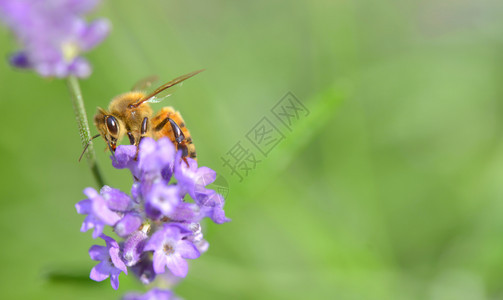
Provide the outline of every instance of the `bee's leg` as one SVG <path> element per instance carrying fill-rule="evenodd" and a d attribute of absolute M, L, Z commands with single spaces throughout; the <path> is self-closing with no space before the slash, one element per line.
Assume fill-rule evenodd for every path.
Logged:
<path fill-rule="evenodd" d="M 185 139 L 185 135 L 183 133 L 181 129 L 175 121 L 170 118 L 167 118 L 170 123 L 172 130 L 173 131 L 176 143 L 176 148 L 182 150 L 182 158 L 187 165 L 188 166 L 190 165 L 189 164 L 187 160 L 188 153 L 188 149 L 185 143 L 184 144 Z"/>
<path fill-rule="evenodd" d="M 169 121 L 175 139 L 174 143 L 176 147 L 177 150 L 182 150 L 182 158 L 188 166 L 188 162 L 186 157 L 188 156 L 188 149 L 184 142 L 185 140 L 185 136 L 179 125 L 172 119 L 168 117 L 167 117 L 153 129 L 156 131 L 160 131 Z"/>
<path fill-rule="evenodd" d="M 135 145 L 135 139 L 133 134 L 131 133 L 133 132 L 127 132 L 128 137 L 131 145 Z"/>
<path fill-rule="evenodd" d="M 180 127 L 178 125 L 173 119 L 169 118 L 166 119 L 169 121 L 173 131 L 175 139 L 178 145 L 179 144 L 185 140 L 185 136 L 182 131 Z"/>
<path fill-rule="evenodd" d="M 136 142 L 132 133 L 128 132 L 128 136 L 130 140 L 131 144 L 135 144 L 137 146 L 136 155 L 135 159 L 136 158 L 138 157 L 139 147 L 141 141 L 146 135 L 148 131 L 148 117 L 145 117 L 142 122 L 140 130 L 140 136 L 138 139 L 137 143 L 134 142 Z"/>
<path fill-rule="evenodd" d="M 142 122 L 141 128 L 140 131 L 141 136 L 140 137 L 140 142 L 142 138 L 147 134 L 148 128 L 148 117 L 145 117 Z"/>

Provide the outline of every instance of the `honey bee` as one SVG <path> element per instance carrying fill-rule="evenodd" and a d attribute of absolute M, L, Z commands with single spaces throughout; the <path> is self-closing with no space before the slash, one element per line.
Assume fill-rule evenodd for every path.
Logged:
<path fill-rule="evenodd" d="M 196 151 L 189 131 L 186 127 L 183 119 L 179 112 L 172 107 L 164 107 L 153 116 L 153 111 L 149 104 L 158 102 L 169 95 L 166 94 L 168 89 L 203 71 L 199 70 L 178 77 L 162 85 L 149 94 L 147 94 L 141 90 L 152 83 L 153 78 L 148 78 L 140 82 L 133 87 L 132 91 L 119 95 L 112 99 L 109 105 L 108 110 L 98 107 L 97 112 L 94 117 L 94 122 L 99 134 L 94 136 L 92 139 L 101 136 L 107 144 L 109 150 L 114 154 L 118 143 L 126 134 L 129 139 L 130 144 L 138 147 L 141 141 L 145 137 L 151 137 L 157 139 L 164 137 L 168 137 L 172 142 L 177 150 L 181 150 L 184 161 L 186 162 L 186 156 L 196 160 Z"/>

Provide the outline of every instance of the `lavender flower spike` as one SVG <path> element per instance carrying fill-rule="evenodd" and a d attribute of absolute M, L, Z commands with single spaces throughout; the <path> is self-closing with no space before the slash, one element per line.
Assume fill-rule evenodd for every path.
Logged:
<path fill-rule="evenodd" d="M 162 138 L 157 141 L 151 138 L 145 138 L 140 143 L 138 153 L 136 146 L 118 146 L 112 159 L 114 167 L 118 169 L 128 168 L 133 176 L 133 183 L 129 194 L 107 186 L 103 187 L 99 193 L 90 187 L 84 191 L 88 198 L 80 202 L 76 206 L 79 213 L 88 215 L 82 226 L 82 231 L 95 227 L 94 236 L 100 235 L 107 243 L 107 247 L 93 246 L 89 252 L 92 258 L 101 262 L 91 271 L 91 279 L 100 281 L 110 277 L 113 288 L 118 289 L 118 277 L 121 272 L 126 272 L 127 268 L 144 284 L 150 284 L 155 280 L 162 281 L 163 288 L 172 287 L 188 274 L 188 263 L 185 259 L 195 259 L 208 250 L 210 244 L 203 238 L 203 231 L 200 223 L 202 219 L 208 217 L 218 224 L 231 221 L 225 216 L 224 207 L 225 202 L 223 196 L 205 187 L 215 180 L 216 172 L 206 167 L 198 167 L 196 161 L 189 158 L 185 160 L 181 158 L 181 152 L 176 152 L 173 143 L 167 138 Z M 144 294 L 129 293 L 122 299 L 131 300 L 179 299 L 170 291 L 154 289 Z M 117 235 L 123 239 L 119 243 L 101 233 L 105 225 L 110 226 Z"/>
<path fill-rule="evenodd" d="M 118 243 L 108 236 L 102 234 L 100 236 L 106 243 L 106 247 L 104 246 L 93 245 L 89 251 L 91 259 L 101 262 L 91 270 L 90 278 L 96 281 L 102 281 L 110 277 L 112 287 L 117 290 L 119 286 L 119 282 L 118 277 L 121 272 L 127 273 L 127 268 L 125 264 L 121 259 L 119 254 L 120 250 Z"/>
<path fill-rule="evenodd" d="M 79 77 L 88 77 L 92 71 L 88 62 L 79 55 L 84 52 L 89 51 L 103 41 L 108 34 L 110 27 L 108 20 L 100 19 L 87 24 L 84 19 L 84 15 L 92 10 L 99 1 L 95 0 L 83 0 L 79 1 L 71 0 L 0 0 L 0 18 L 14 33 L 22 49 L 10 57 L 10 62 L 14 67 L 34 69 L 43 77 L 65 77 L 72 75 Z"/>

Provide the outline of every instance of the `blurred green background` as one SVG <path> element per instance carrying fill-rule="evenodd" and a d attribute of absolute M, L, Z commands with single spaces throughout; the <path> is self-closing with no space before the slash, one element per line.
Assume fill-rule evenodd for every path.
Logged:
<path fill-rule="evenodd" d="M 205 224 L 210 251 L 191 263 L 188 277 L 174 291 L 186 299 L 503 299 L 503 2 L 496 0 L 353 1 L 331 0 L 295 1 L 126 1 L 106 0 L 93 15 L 109 18 L 114 28 L 108 40 L 87 55 L 94 68 L 92 76 L 81 83 L 89 121 L 98 106 L 106 107 L 112 97 L 128 90 L 139 78 L 158 73 L 163 82 L 196 69 L 207 68 L 205 72 L 186 82 L 167 102 L 181 111 L 196 143 L 200 164 L 215 168 L 230 184 L 225 213 L 234 220 L 226 225 Z M 108 280 L 98 284 L 87 278 L 94 263 L 86 253 L 93 242 L 90 232 L 78 232 L 84 217 L 77 214 L 73 205 L 83 198 L 82 189 L 95 185 L 85 162 L 76 163 L 82 150 L 65 81 L 42 79 L 33 73 L 14 70 L 5 63 L 0 64 L 0 160 L 1 164 L 0 207 L 0 294 L 2 299 L 117 299 L 127 291 L 144 289 L 130 276 L 120 275 L 120 289 L 114 292 Z M 242 182 L 222 166 L 221 157 L 239 141 L 246 142 L 245 134 L 290 90 L 311 112 L 289 131 L 279 126 L 286 138 L 272 150 Z M 94 143 L 107 183 L 127 191 L 132 181 L 127 171 L 112 168 L 102 140 Z M 17 47 L 4 27 L 0 31 L 1 55 L 14 51 Z"/>

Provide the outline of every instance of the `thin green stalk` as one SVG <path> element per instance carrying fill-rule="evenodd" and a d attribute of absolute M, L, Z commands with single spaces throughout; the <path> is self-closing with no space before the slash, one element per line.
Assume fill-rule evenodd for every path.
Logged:
<path fill-rule="evenodd" d="M 78 126 L 82 145 L 84 147 L 88 144 L 86 155 L 87 160 L 92 173 L 97 183 L 100 188 L 105 185 L 103 178 L 99 170 L 96 160 L 93 144 L 91 140 L 91 136 L 87 119 L 87 116 L 84 108 L 83 99 L 79 84 L 77 78 L 74 76 L 69 76 L 67 82 L 69 90 L 71 95 L 73 108 Z"/>

